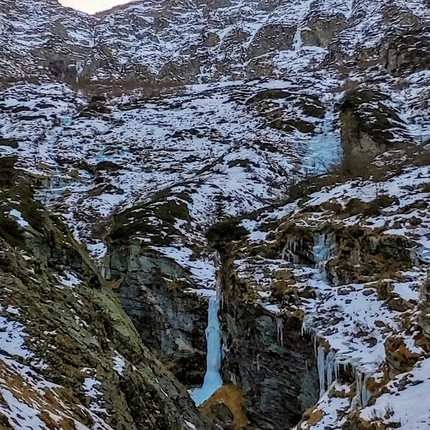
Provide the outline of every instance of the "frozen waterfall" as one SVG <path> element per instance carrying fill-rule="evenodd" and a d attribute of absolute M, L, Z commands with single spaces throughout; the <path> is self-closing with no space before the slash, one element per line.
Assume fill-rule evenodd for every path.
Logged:
<path fill-rule="evenodd" d="M 307 149 L 303 161 L 304 166 L 308 174 L 314 175 L 318 175 L 326 173 L 339 164 L 341 159 L 342 154 L 340 134 L 335 130 L 334 125 L 335 120 L 333 110 L 333 108 L 327 112 L 323 123 L 321 132 L 310 138 L 307 144 Z"/>
<path fill-rule="evenodd" d="M 322 233 L 314 235 L 314 245 L 312 251 L 316 267 L 325 277 L 325 267 L 327 263 L 334 255 L 335 250 L 335 246 L 332 236 Z"/>
<path fill-rule="evenodd" d="M 302 28 L 299 26 L 298 25 L 293 41 L 293 50 L 296 51 L 300 51 L 303 45 L 303 41 L 301 35 Z"/>
<path fill-rule="evenodd" d="M 206 373 L 204 378 L 204 382 L 202 387 L 190 390 L 190 395 L 196 405 L 200 405 L 210 397 L 216 390 L 222 386 L 222 379 L 220 374 L 221 364 L 221 330 L 218 315 L 220 304 L 219 292 L 217 290 L 217 293 L 209 298 L 208 319 L 208 324 L 206 329 L 207 351 L 207 364 Z"/>

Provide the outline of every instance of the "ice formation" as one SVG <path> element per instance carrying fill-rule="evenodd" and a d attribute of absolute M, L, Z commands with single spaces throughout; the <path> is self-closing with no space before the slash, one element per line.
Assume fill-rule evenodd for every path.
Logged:
<path fill-rule="evenodd" d="M 307 150 L 303 161 L 305 169 L 307 170 L 309 174 L 318 175 L 326 173 L 336 166 L 340 163 L 342 153 L 340 136 L 338 132 L 333 128 L 334 116 L 332 111 L 329 111 L 324 120 L 321 133 L 315 135 L 308 141 Z"/>
<path fill-rule="evenodd" d="M 325 234 L 316 234 L 314 238 L 314 245 L 312 250 L 316 266 L 322 274 L 325 274 L 325 268 L 326 264 L 330 259 L 333 255 L 334 250 L 332 241 L 333 242 L 331 237 Z"/>
<path fill-rule="evenodd" d="M 284 342 L 283 341 L 283 324 L 282 317 L 276 317 L 276 323 L 277 339 L 278 343 L 283 347 Z"/>
<path fill-rule="evenodd" d="M 190 395 L 197 406 L 205 402 L 216 390 L 222 386 L 222 380 L 220 372 L 221 366 L 221 333 L 220 322 L 218 316 L 220 305 L 220 294 L 218 292 L 209 298 L 208 321 L 208 325 L 206 329 L 207 351 L 207 367 L 203 385 L 202 387 L 191 390 Z"/>

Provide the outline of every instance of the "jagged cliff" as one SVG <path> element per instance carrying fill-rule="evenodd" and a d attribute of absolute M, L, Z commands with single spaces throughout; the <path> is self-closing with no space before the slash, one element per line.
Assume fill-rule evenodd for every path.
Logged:
<path fill-rule="evenodd" d="M 50 217 L 42 205 L 34 200 L 32 190 L 35 179 L 15 167 L 15 158 L 1 158 L 1 221 L 0 225 L 1 257 L 0 273 L 1 285 L 1 397 L 0 418 L 3 429 L 25 428 L 74 429 L 80 428 L 119 429 L 179 429 L 212 428 L 209 423 L 204 424 L 186 391 L 162 365 L 141 341 L 138 333 L 122 309 L 109 284 L 102 277 L 84 248 L 74 240 L 66 226 L 57 217 Z"/>
<path fill-rule="evenodd" d="M 241 222 L 249 229 L 250 237 L 244 241 L 235 243 L 232 253 L 233 264 L 230 276 L 238 277 L 247 295 L 267 309 L 275 311 L 281 333 L 291 335 L 291 321 L 295 321 L 296 332 L 313 341 L 320 391 L 318 404 L 305 413 L 297 429 L 320 428 L 364 429 L 426 428 L 429 419 L 424 404 L 405 410 L 403 406 L 428 389 L 419 375 L 426 375 L 428 344 L 426 301 L 429 257 L 428 246 L 428 151 L 414 148 L 401 152 L 400 160 L 391 152 L 388 167 L 379 156 L 380 165 L 374 165 L 367 179 L 337 173 L 323 176 L 319 180 L 300 185 L 301 198 L 278 208 L 265 211 Z M 301 380 L 311 372 L 308 368 Z M 224 287 L 229 291 L 231 282 Z"/>
<path fill-rule="evenodd" d="M 2 200 L 0 227 L 2 255 L 0 263 L 3 336 L 0 345 L 5 376 L 2 380 L 1 423 L 6 428 L 30 428 L 195 429 L 343 429 L 423 429 L 428 427 L 427 401 L 414 402 L 427 391 L 429 223 L 428 219 L 430 123 L 428 53 L 429 4 L 423 0 L 361 1 L 136 1 L 92 17 L 61 6 L 56 0 L 5 0 L 0 6 L 0 149 Z M 205 330 L 221 331 L 222 367 L 214 371 L 224 384 L 198 410 L 186 391 L 202 385 L 207 363 Z M 208 299 L 218 289 L 219 318 L 208 324 Z"/>

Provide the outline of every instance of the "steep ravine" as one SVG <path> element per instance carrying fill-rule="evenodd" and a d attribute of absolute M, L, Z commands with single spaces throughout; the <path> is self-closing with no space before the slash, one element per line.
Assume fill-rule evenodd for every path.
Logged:
<path fill-rule="evenodd" d="M 277 315 L 258 304 L 253 290 L 235 274 L 232 255 L 227 251 L 222 256 L 221 274 L 223 303 L 221 318 L 224 334 L 224 358 L 222 369 L 225 383 L 233 383 L 241 390 L 243 397 L 243 405 L 250 424 L 250 428 L 284 430 L 293 427 L 301 419 L 302 413 L 318 400 L 318 380 L 313 343 L 310 337 L 301 335 L 302 312 L 287 312 Z"/>
<path fill-rule="evenodd" d="M 291 428 L 300 421 L 303 412 L 315 403 L 318 398 L 318 376 L 312 339 L 301 334 L 302 314 L 286 313 L 278 317 L 255 302 L 255 296 L 234 273 L 231 256 L 226 253 L 222 255 L 218 274 L 221 298 L 219 313 L 222 330 L 222 378 L 224 387 L 212 397 L 202 409 L 222 428 L 276 429 L 283 430 Z M 180 273 L 173 273 L 176 264 L 153 254 L 149 256 L 137 248 L 120 257 L 118 250 L 110 250 L 110 272 L 113 279 L 123 279 L 117 291 L 124 309 L 133 321 L 143 341 L 170 369 L 185 386 L 192 388 L 201 386 L 206 368 L 206 339 L 204 333 L 207 323 L 207 298 L 184 291 L 188 285 L 170 288 L 164 276 L 173 276 L 180 279 Z M 232 390 L 234 394 L 225 395 L 222 390 Z"/>
<path fill-rule="evenodd" d="M 284 430 L 297 424 L 306 410 L 317 402 L 319 390 L 314 340 L 302 332 L 303 313 L 298 309 L 277 314 L 258 304 L 258 296 L 236 275 L 233 262 L 235 249 L 231 247 L 228 227 L 215 241 L 209 240 L 211 247 L 217 249 L 219 264 L 216 282 L 212 281 L 212 285 L 197 284 L 188 271 L 155 249 L 154 245 L 181 247 L 172 239 L 178 235 L 175 218 L 188 219 L 190 210 L 188 201 L 183 207 L 170 204 L 166 207 L 169 216 L 163 215 L 163 228 L 169 233 L 167 237 L 152 228 L 149 216 L 151 204 L 137 205 L 115 215 L 113 225 L 106 239 L 108 250 L 106 260 L 108 277 L 118 285 L 117 294 L 125 310 L 134 323 L 143 341 L 188 389 L 202 387 L 207 361 L 213 357 L 206 357 L 207 298 L 202 297 L 205 288 L 213 289 L 215 284 L 220 286 L 221 302 L 219 313 L 222 330 L 222 374 L 223 386 L 203 406 L 202 411 L 224 429 L 268 429 Z M 340 136 L 335 127 L 335 115 L 332 110 L 325 114 L 322 108 L 318 115 L 324 117 L 322 132 L 313 137 L 309 144 L 312 157 L 304 157 L 303 168 L 311 174 L 320 173 L 340 162 Z M 256 98 L 279 97 L 281 91 L 262 91 Z M 308 108 L 313 108 L 312 103 L 318 103 L 311 98 Z M 213 391 L 209 383 L 202 389 Z M 197 257 L 201 244 L 195 244 Z M 170 196 L 170 190 L 166 190 L 162 195 Z M 334 102 L 328 97 L 329 105 Z"/>
<path fill-rule="evenodd" d="M 49 430 L 74 430 L 78 429 L 123 430 L 143 429 L 160 430 L 174 430 L 213 429 L 212 424 L 202 418 L 190 399 L 185 389 L 142 342 L 134 326 L 121 307 L 112 289 L 112 284 L 105 281 L 82 245 L 77 242 L 59 217 L 51 216 L 39 202 L 35 201 L 33 190 L 39 179 L 15 167 L 16 157 L 0 158 L 0 281 L 2 288 L 0 292 L 0 344 L 1 389 L 0 404 L 0 428 L 7 430 L 26 428 Z"/>

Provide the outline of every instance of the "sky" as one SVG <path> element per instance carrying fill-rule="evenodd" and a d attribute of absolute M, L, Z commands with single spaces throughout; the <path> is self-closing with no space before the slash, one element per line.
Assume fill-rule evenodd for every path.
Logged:
<path fill-rule="evenodd" d="M 60 3 L 65 6 L 71 7 L 87 13 L 92 14 L 96 12 L 109 9 L 115 6 L 120 4 L 124 4 L 129 2 L 132 0 L 60 0 Z"/>

